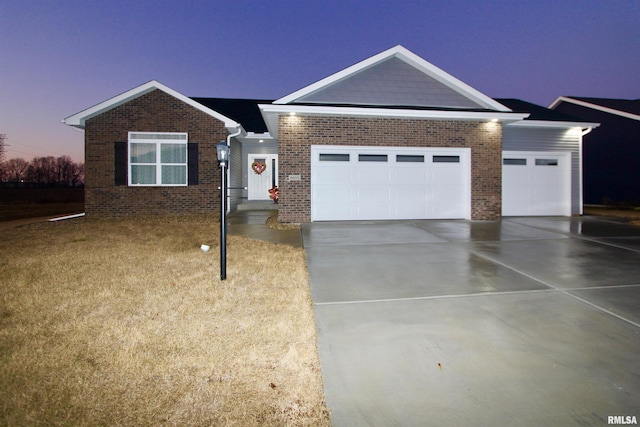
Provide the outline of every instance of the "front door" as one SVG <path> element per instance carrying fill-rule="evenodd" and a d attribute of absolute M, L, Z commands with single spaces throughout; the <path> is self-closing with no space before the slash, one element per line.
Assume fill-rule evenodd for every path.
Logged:
<path fill-rule="evenodd" d="M 247 182 L 248 188 L 248 200 L 269 200 L 269 190 L 278 184 L 277 162 L 278 154 L 248 154 L 248 178 Z"/>

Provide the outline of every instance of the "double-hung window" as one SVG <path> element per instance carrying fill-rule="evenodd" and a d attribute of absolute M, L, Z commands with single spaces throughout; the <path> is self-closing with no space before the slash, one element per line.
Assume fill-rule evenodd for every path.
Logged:
<path fill-rule="evenodd" d="M 129 132 L 129 186 L 186 186 L 188 174 L 187 168 L 188 158 L 187 151 L 188 135 L 184 133 Z"/>

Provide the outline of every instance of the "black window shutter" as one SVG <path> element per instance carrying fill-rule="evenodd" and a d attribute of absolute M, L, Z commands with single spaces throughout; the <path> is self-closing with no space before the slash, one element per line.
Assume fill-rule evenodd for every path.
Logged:
<path fill-rule="evenodd" d="M 127 142 L 114 142 L 114 185 L 119 186 L 128 185 L 127 172 L 128 174 L 128 157 Z"/>
<path fill-rule="evenodd" d="M 188 153 L 188 185 L 198 185 L 198 143 L 189 142 L 187 147 Z"/>

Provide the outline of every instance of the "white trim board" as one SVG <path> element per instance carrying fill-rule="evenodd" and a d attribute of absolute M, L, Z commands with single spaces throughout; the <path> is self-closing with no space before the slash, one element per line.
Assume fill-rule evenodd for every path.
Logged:
<path fill-rule="evenodd" d="M 160 90 L 197 109 L 223 122 L 227 129 L 237 129 L 242 126 L 233 120 L 215 111 L 210 109 L 186 96 L 154 80 L 152 80 L 91 107 L 73 115 L 63 119 L 62 123 L 71 126 L 84 129 L 87 120 L 126 103 L 155 90 Z"/>
<path fill-rule="evenodd" d="M 363 117 L 379 117 L 413 119 L 449 120 L 462 121 L 490 121 L 495 119 L 505 124 L 525 120 L 531 113 L 494 112 L 449 111 L 439 110 L 372 108 L 358 107 L 343 107 L 269 104 L 260 104 L 259 107 L 270 134 L 274 138 L 278 139 L 278 119 L 279 115 L 323 115 Z"/>
<path fill-rule="evenodd" d="M 627 118 L 640 121 L 640 115 L 630 113 L 622 111 L 592 103 L 575 99 L 570 97 L 560 96 L 548 107 L 551 109 L 555 109 L 561 102 L 565 102 L 592 109 L 615 115 L 621 116 Z"/>
<path fill-rule="evenodd" d="M 275 104 L 289 104 L 303 97 L 318 91 L 334 83 L 347 78 L 392 57 L 396 57 L 426 74 L 441 83 L 476 103 L 480 106 L 492 110 L 504 112 L 510 112 L 512 110 L 480 92 L 465 83 L 425 60 L 419 56 L 400 45 L 399 45 L 380 53 L 305 87 L 273 102 Z"/>

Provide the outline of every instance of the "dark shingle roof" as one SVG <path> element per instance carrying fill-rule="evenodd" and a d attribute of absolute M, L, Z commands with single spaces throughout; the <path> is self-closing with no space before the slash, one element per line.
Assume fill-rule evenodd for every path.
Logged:
<path fill-rule="evenodd" d="M 268 131 L 267 127 L 259 110 L 258 104 L 271 104 L 274 100 L 250 99 L 214 98 L 210 98 L 192 97 L 191 99 L 241 124 L 247 132 L 263 133 Z"/>
<path fill-rule="evenodd" d="M 517 99 L 507 99 L 497 98 L 494 100 L 513 110 L 513 112 L 520 113 L 531 113 L 527 120 L 554 121 L 571 122 L 582 122 L 584 121 L 574 116 L 572 116 L 555 111 L 542 106 Z"/>
<path fill-rule="evenodd" d="M 633 100 L 621 99 L 601 98 L 579 97 L 567 97 L 569 98 L 593 104 L 608 108 L 614 109 L 620 111 L 640 115 L 640 99 Z"/>
<path fill-rule="evenodd" d="M 191 97 L 193 100 L 241 124 L 247 132 L 263 133 L 269 131 L 258 107 L 259 104 L 271 104 L 274 100 L 255 99 L 214 98 Z M 581 119 L 565 114 L 531 103 L 522 100 L 505 98 L 494 99 L 517 113 L 531 113 L 527 120 L 555 121 L 572 122 L 581 122 Z M 377 108 L 435 110 L 468 111 L 488 112 L 493 110 L 481 109 L 474 110 L 400 106 L 369 106 L 357 105 L 361 108 Z M 340 107 L 351 107 L 355 105 L 335 104 L 329 106 Z M 583 100 L 592 98 L 579 98 Z"/>

